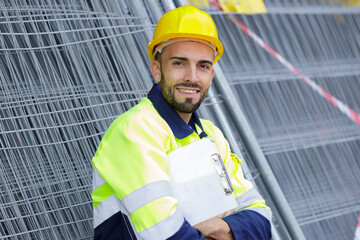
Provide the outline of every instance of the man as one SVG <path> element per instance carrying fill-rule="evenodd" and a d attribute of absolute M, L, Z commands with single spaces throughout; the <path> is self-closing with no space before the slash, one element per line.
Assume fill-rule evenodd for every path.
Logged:
<path fill-rule="evenodd" d="M 195 111 L 206 96 L 214 75 L 213 65 L 221 56 L 223 48 L 218 38 L 215 24 L 208 14 L 192 6 L 185 6 L 166 12 L 157 24 L 152 41 L 147 48 L 151 63 L 150 68 L 152 75 L 157 82 L 141 102 L 117 118 L 109 128 L 103 138 L 93 159 L 93 197 L 95 239 L 267 239 L 271 238 L 270 220 L 271 211 L 249 181 L 245 180 L 240 165 L 240 160 L 230 152 L 229 146 L 222 134 L 210 121 L 199 119 Z M 167 153 L 172 150 L 198 140 L 205 136 L 209 136 L 214 140 L 230 177 L 240 210 L 234 214 L 224 217 L 216 217 L 195 226 L 190 225 L 179 210 L 177 200 L 172 195 L 169 180 Z"/>

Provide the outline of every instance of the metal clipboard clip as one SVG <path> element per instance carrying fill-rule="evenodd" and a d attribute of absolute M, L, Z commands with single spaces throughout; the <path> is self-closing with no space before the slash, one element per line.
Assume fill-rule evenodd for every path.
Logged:
<path fill-rule="evenodd" d="M 232 194 L 233 190 L 233 188 L 229 177 L 225 167 L 222 159 L 220 155 L 216 153 L 210 156 L 213 161 L 217 174 L 218 172 L 219 180 L 225 195 L 228 195 Z"/>

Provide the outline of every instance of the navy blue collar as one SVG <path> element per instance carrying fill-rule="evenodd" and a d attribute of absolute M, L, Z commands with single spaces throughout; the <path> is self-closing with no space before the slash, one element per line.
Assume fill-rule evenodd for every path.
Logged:
<path fill-rule="evenodd" d="M 155 108 L 161 116 L 167 123 L 170 127 L 173 133 L 178 139 L 182 139 L 188 136 L 194 132 L 196 132 L 195 124 L 201 128 L 202 132 L 199 136 L 204 137 L 205 133 L 203 130 L 201 123 L 197 114 L 194 112 L 191 119 L 189 124 L 193 126 L 191 127 L 185 122 L 164 98 L 158 85 L 154 83 L 154 85 L 150 91 L 147 96 L 148 98 L 153 104 Z"/>

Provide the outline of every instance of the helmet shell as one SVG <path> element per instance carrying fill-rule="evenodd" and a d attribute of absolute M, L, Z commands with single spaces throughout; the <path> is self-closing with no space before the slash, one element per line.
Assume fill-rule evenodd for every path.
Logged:
<path fill-rule="evenodd" d="M 153 53 L 155 48 L 158 44 L 170 39 L 179 38 L 188 38 L 204 40 L 209 42 L 213 44 L 216 48 L 217 53 L 213 63 L 215 63 L 221 56 L 223 52 L 223 48 L 222 44 L 218 38 L 217 30 L 215 24 L 209 14 L 193 6 L 189 5 L 186 5 L 181 7 L 171 10 L 165 13 L 161 18 L 157 24 L 155 28 L 152 41 L 148 44 L 148 48 L 147 50 L 150 61 L 154 61 Z"/>

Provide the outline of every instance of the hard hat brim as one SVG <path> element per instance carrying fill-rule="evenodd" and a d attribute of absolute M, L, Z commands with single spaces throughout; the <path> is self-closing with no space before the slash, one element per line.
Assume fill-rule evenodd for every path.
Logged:
<path fill-rule="evenodd" d="M 217 54 L 214 60 L 213 64 L 216 63 L 223 53 L 223 46 L 221 42 L 217 38 L 209 36 L 207 36 L 199 34 L 195 34 L 191 33 L 192 34 L 186 33 L 171 33 L 169 34 L 163 35 L 162 37 L 157 39 L 157 41 L 150 42 L 148 45 L 147 53 L 150 60 L 150 61 L 154 61 L 155 60 L 153 56 L 154 51 L 156 46 L 157 45 L 167 40 L 173 39 L 176 38 L 187 38 L 204 40 L 209 42 L 213 44 L 216 48 Z"/>

